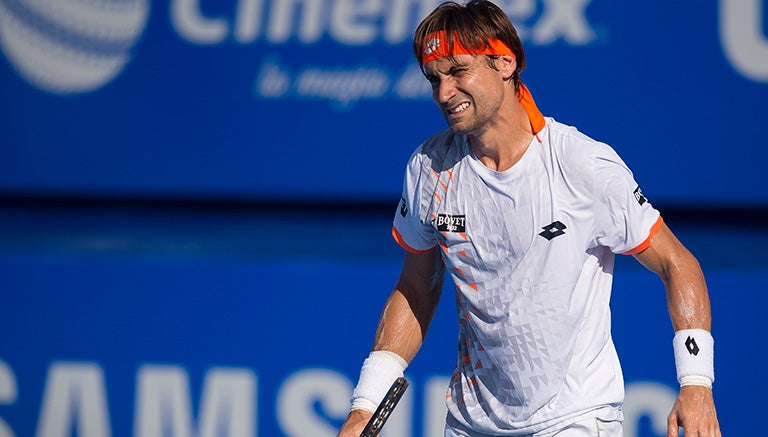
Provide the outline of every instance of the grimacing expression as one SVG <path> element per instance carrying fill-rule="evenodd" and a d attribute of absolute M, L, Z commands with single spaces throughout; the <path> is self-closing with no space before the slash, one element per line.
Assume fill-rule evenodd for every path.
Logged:
<path fill-rule="evenodd" d="M 452 131 L 456 134 L 479 134 L 493 125 L 504 98 L 504 81 L 500 72 L 490 67 L 484 55 L 471 55 L 461 54 L 451 58 L 445 57 L 429 62 L 425 67 L 425 74 L 432 87 L 434 101 L 438 106 Z"/>

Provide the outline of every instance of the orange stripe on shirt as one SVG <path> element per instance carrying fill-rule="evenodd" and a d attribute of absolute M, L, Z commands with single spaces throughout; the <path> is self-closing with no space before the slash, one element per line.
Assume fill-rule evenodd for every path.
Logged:
<path fill-rule="evenodd" d="M 623 253 L 623 255 L 634 255 L 642 252 L 647 249 L 650 245 L 651 239 L 653 236 L 660 228 L 663 223 L 663 220 L 660 216 L 650 230 L 648 237 L 641 243 L 635 248 Z"/>
<path fill-rule="evenodd" d="M 397 229 L 393 225 L 392 231 L 392 235 L 395 240 L 402 248 L 411 253 L 416 254 L 426 253 L 433 249 L 433 247 L 429 248 L 430 249 L 421 250 L 413 248 L 406 243 Z"/>
<path fill-rule="evenodd" d="M 444 168 L 449 176 L 449 180 L 452 181 L 453 181 L 453 175 L 452 170 L 447 167 Z"/>

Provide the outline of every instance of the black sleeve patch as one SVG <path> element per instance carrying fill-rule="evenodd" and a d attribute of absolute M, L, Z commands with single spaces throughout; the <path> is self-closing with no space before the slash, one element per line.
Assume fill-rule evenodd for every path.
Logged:
<path fill-rule="evenodd" d="M 639 186 L 634 190 L 633 194 L 640 205 L 642 205 L 647 202 L 647 200 L 644 196 Z"/>

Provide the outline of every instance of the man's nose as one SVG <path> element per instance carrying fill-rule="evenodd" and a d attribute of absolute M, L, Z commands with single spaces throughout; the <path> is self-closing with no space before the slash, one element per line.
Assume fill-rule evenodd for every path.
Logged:
<path fill-rule="evenodd" d="M 437 86 L 436 93 L 435 97 L 438 103 L 443 104 L 447 103 L 454 97 L 456 93 L 456 89 L 455 84 L 453 79 L 449 77 L 441 78 L 439 85 Z"/>

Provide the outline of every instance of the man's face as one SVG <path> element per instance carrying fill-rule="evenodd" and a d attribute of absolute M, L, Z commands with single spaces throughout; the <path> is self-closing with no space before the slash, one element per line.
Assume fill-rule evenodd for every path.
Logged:
<path fill-rule="evenodd" d="M 470 134 L 479 135 L 495 124 L 499 109 L 505 96 L 504 81 L 500 72 L 491 68 L 483 55 L 462 55 L 454 56 L 453 61 L 447 57 L 437 59 L 428 63 L 424 68 L 426 75 L 432 86 L 434 100 L 440 109 L 453 132 L 457 134 Z"/>

